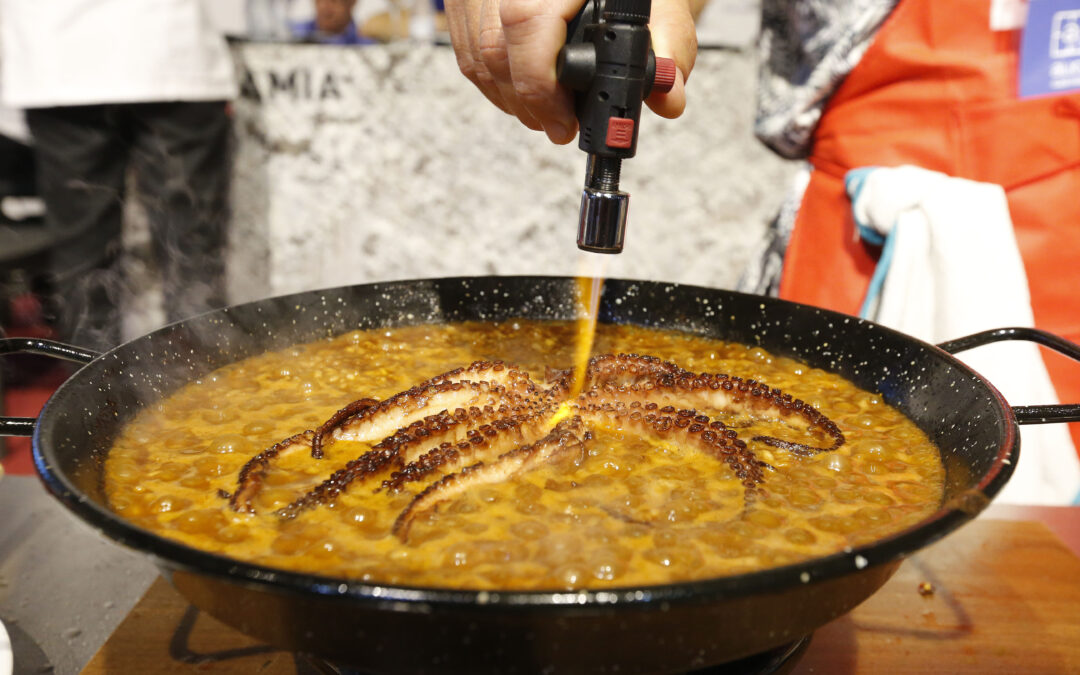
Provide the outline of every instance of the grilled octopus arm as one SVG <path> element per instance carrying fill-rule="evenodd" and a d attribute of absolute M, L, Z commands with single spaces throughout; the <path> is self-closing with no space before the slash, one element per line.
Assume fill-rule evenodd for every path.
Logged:
<path fill-rule="evenodd" d="M 418 400 L 429 407 L 435 402 L 455 402 L 467 391 L 479 392 L 470 402 L 487 404 L 442 411 L 415 421 L 385 438 L 368 452 L 351 461 L 314 488 L 277 512 L 282 517 L 294 517 L 304 510 L 329 502 L 356 481 L 382 472 L 392 466 L 402 467 L 383 483 L 383 487 L 396 491 L 406 482 L 422 479 L 449 463 L 451 470 L 477 458 L 489 458 L 540 437 L 542 424 L 554 401 L 565 395 L 566 383 L 560 382 L 545 390 L 538 389 L 525 371 L 497 362 L 478 361 L 466 368 L 449 371 L 399 395 L 403 405 Z M 401 422 L 393 417 L 393 406 L 388 405 L 380 409 L 365 410 L 334 433 L 338 439 L 361 440 Z M 501 384 L 485 381 L 475 382 L 463 378 L 489 376 Z M 424 399 L 425 393 L 436 392 L 431 398 Z M 386 414 L 390 419 L 379 419 Z"/>
<path fill-rule="evenodd" d="M 811 406 L 779 390 L 755 381 L 721 374 L 694 374 L 686 372 L 676 376 L 662 376 L 654 382 L 626 387 L 631 391 L 660 405 L 689 406 L 748 415 L 762 415 L 774 418 L 795 428 L 821 431 L 832 439 L 828 446 L 818 447 L 764 435 L 755 436 L 751 440 L 787 450 L 802 457 L 837 450 L 845 441 L 843 434 L 834 422 Z"/>
<path fill-rule="evenodd" d="M 449 375 L 440 376 L 437 382 L 415 387 L 385 400 L 361 399 L 341 409 L 316 430 L 298 434 L 272 446 L 252 459 L 240 472 L 236 490 L 229 501 L 234 510 L 252 512 L 252 499 L 261 490 L 264 476 L 270 469 L 272 461 L 301 448 L 311 448 L 312 458 L 323 458 L 323 442 L 328 435 L 338 440 L 369 442 L 383 438 L 379 445 L 331 477 L 338 485 L 346 475 L 346 484 L 358 477 L 378 472 L 397 460 L 400 451 L 412 441 L 440 433 L 447 427 L 439 415 L 449 410 L 508 412 L 513 405 L 524 406 L 528 401 L 515 392 L 535 390 L 531 382 L 524 382 L 507 371 L 520 372 L 515 369 L 498 368 L 488 365 L 488 370 L 507 374 L 505 379 L 512 382 L 515 393 L 498 384 L 461 380 Z M 317 498 L 316 503 L 321 503 L 341 491 L 343 487 L 336 489 L 322 488 L 327 497 Z M 467 369 L 460 369 L 451 373 L 465 373 Z M 432 411 L 440 411 L 433 418 Z"/>
<path fill-rule="evenodd" d="M 695 374 L 652 356 L 621 354 L 594 357 L 584 375 L 585 392 L 571 402 L 572 371 L 548 370 L 548 389 L 538 388 L 523 370 L 498 362 L 481 361 L 444 373 L 385 400 L 362 399 L 344 407 L 317 429 L 292 436 L 253 457 L 240 472 L 237 489 L 230 499 L 233 509 L 249 511 L 273 459 L 309 446 L 319 459 L 324 438 L 377 443 L 277 513 L 291 518 L 309 508 L 328 503 L 355 482 L 397 468 L 381 485 L 389 491 L 398 491 L 407 483 L 438 478 L 422 491 L 399 517 L 394 533 L 406 532 L 416 515 L 474 485 L 497 482 L 544 463 L 577 438 L 578 447 L 586 440 L 585 422 L 625 429 L 633 433 L 698 448 L 728 465 L 743 486 L 746 508 L 760 495 L 767 464 L 758 460 L 731 428 L 696 411 L 703 409 L 773 417 L 793 427 L 822 432 L 834 440 L 829 447 L 816 447 L 759 434 L 751 439 L 804 456 L 837 449 L 844 443 L 843 434 L 832 421 L 802 401 L 757 382 L 723 374 Z M 574 416 L 552 427 L 554 411 L 563 403 Z"/>
<path fill-rule="evenodd" d="M 442 503 L 479 486 L 502 482 L 522 473 L 535 469 L 550 460 L 570 452 L 583 452 L 586 432 L 580 417 L 574 416 L 558 423 L 549 433 L 533 443 L 517 447 L 489 462 L 478 462 L 455 473 L 447 475 L 430 485 L 417 495 L 399 515 L 391 531 L 403 541 L 407 541 L 410 528 L 418 516 Z"/>
<path fill-rule="evenodd" d="M 500 456 L 493 462 L 479 462 L 437 481 L 416 496 L 396 520 L 393 531 L 402 541 L 407 541 L 409 529 L 419 515 L 478 486 L 501 482 L 539 466 L 563 454 L 573 438 L 583 444 L 585 440 L 584 421 L 620 428 L 640 435 L 695 447 L 715 457 L 729 466 L 744 488 L 744 501 L 746 508 L 751 507 L 758 495 L 758 487 L 764 480 L 761 464 L 731 429 L 691 410 L 676 410 L 672 407 L 660 408 L 654 404 L 627 397 L 626 391 L 611 387 L 602 393 L 594 389 L 571 405 L 576 415 L 559 423 L 547 436 L 531 445 L 518 447 Z"/>
<path fill-rule="evenodd" d="M 407 410 L 410 403 L 422 402 L 425 396 L 437 395 L 451 391 L 459 391 L 454 385 L 464 383 L 493 385 L 515 396 L 530 396 L 536 392 L 536 387 L 526 372 L 501 362 L 477 361 L 464 368 L 458 368 L 433 377 L 384 401 L 377 412 L 384 413 L 394 408 Z M 355 436 L 362 432 L 362 421 L 371 417 L 368 405 L 362 405 L 363 398 L 341 409 L 318 429 L 312 442 L 312 457 L 322 458 L 322 447 L 327 435 L 348 440 L 360 440 Z M 385 436 L 388 431 L 380 435 L 378 430 L 367 429 L 367 433 L 373 438 Z M 445 409 L 454 409 L 453 405 L 447 404 Z"/>
<path fill-rule="evenodd" d="M 288 454 L 297 450 L 309 448 L 314 432 L 309 430 L 287 438 L 255 455 L 242 467 L 238 475 L 237 488 L 229 498 L 229 504 L 234 511 L 253 512 L 252 499 L 261 489 L 264 478 L 270 467 L 271 461 L 284 453 Z"/>
<path fill-rule="evenodd" d="M 413 435 L 403 430 L 386 439 L 356 459 L 352 460 L 321 483 L 290 504 L 278 511 L 278 515 L 291 518 L 309 508 L 328 503 L 357 481 L 381 473 L 391 466 L 405 464 L 382 483 L 383 488 L 395 491 L 407 482 L 424 479 L 437 471 L 454 470 L 465 462 L 492 458 L 524 443 L 530 442 L 543 435 L 546 416 L 537 411 L 506 415 L 505 407 L 497 412 L 487 409 L 459 409 L 452 414 L 445 411 L 412 426 L 417 428 Z M 417 449 L 427 449 L 422 455 Z"/>
<path fill-rule="evenodd" d="M 658 378 L 666 375 L 675 376 L 688 372 L 677 365 L 652 356 L 632 354 L 606 354 L 591 358 L 587 367 L 584 389 L 608 386 L 632 386 L 654 381 Z"/>
<path fill-rule="evenodd" d="M 383 482 L 382 487 L 391 491 L 398 491 L 407 483 L 426 479 L 436 472 L 448 473 L 460 469 L 468 462 L 496 456 L 523 444 L 531 443 L 540 438 L 547 431 L 551 410 L 550 406 L 499 418 L 481 426 L 467 429 L 462 437 L 442 442 L 417 457 L 413 458 L 398 471 L 393 472 L 389 478 Z"/>
<path fill-rule="evenodd" d="M 744 488 L 748 504 L 755 499 L 758 486 L 764 482 L 763 468 L 767 466 L 757 458 L 736 433 L 722 422 L 712 420 L 694 410 L 663 406 L 638 396 L 636 391 L 619 387 L 606 387 L 585 392 L 574 404 L 575 410 L 586 420 L 612 428 L 621 429 L 642 436 L 698 449 L 727 464 Z"/>
<path fill-rule="evenodd" d="M 477 361 L 464 368 L 458 368 L 436 376 L 422 383 L 418 386 L 448 382 L 469 381 L 478 382 L 482 381 L 500 385 L 510 391 L 523 396 L 536 393 L 538 389 L 528 373 L 516 367 L 500 361 Z"/>
<path fill-rule="evenodd" d="M 414 388 L 399 393 L 372 406 L 367 407 L 345 420 L 328 434 L 335 440 L 373 442 L 388 437 L 397 431 L 442 410 L 496 407 L 509 403 L 523 403 L 523 398 L 497 384 L 486 382 L 461 381 L 446 381 Z"/>
<path fill-rule="evenodd" d="M 659 403 L 661 398 L 667 405 L 702 407 L 736 413 L 770 415 L 796 428 L 818 429 L 832 438 L 832 444 L 826 447 L 817 447 L 762 435 L 751 439 L 804 456 L 838 449 L 844 442 L 843 434 L 831 420 L 809 405 L 781 391 L 758 382 L 724 374 L 692 373 L 672 363 L 654 357 L 631 354 L 597 356 L 590 360 L 586 377 L 586 390 L 613 387 L 624 387 L 643 393 Z"/>

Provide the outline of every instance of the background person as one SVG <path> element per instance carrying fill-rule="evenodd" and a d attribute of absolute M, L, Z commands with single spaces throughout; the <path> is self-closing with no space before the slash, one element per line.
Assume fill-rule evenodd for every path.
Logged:
<path fill-rule="evenodd" d="M 353 15 L 357 0 L 314 0 L 315 17 L 309 21 L 298 23 L 293 26 L 293 35 L 300 40 L 327 44 L 354 45 L 374 43 L 372 39 L 360 34 L 355 23 Z"/>
<path fill-rule="evenodd" d="M 1075 263 L 1080 250 L 1080 202 L 1075 197 L 1080 186 L 1080 94 L 1074 92 L 1021 100 L 1017 95 L 1021 30 L 1015 24 L 1009 29 L 995 29 L 991 0 L 955 0 L 947 13 L 930 0 L 880 0 L 855 6 L 843 2 L 764 3 L 762 71 L 756 132 L 766 144 L 787 158 L 805 158 L 810 168 L 805 186 L 790 198 L 795 205 L 772 228 L 772 262 L 749 290 L 773 292 L 783 298 L 853 314 L 858 313 L 882 249 L 859 240 L 845 183 L 848 172 L 859 167 L 914 165 L 954 177 L 999 185 L 1003 188 L 1028 283 L 1035 326 L 1076 342 L 1080 341 L 1080 276 Z M 1068 358 L 1044 350 L 1043 358 L 1060 402 L 1080 402 L 1080 367 Z M 1070 424 L 1073 445 L 1080 449 L 1080 424 Z M 1012 401 L 1032 405 L 1048 401 Z"/>
<path fill-rule="evenodd" d="M 156 257 L 162 273 L 166 318 L 177 320 L 224 304 L 224 252 L 227 209 L 229 121 L 225 103 L 236 95 L 233 68 L 223 37 L 208 26 L 198 0 L 160 0 L 151 6 L 139 0 L 0 0 L 0 41 L 4 103 L 25 110 L 37 157 L 39 188 L 50 224 L 66 232 L 66 241 L 51 251 L 46 272 L 51 293 L 46 300 L 60 338 L 100 350 L 115 345 L 120 339 L 122 284 L 118 268 L 127 175 L 130 168 L 149 221 Z"/>

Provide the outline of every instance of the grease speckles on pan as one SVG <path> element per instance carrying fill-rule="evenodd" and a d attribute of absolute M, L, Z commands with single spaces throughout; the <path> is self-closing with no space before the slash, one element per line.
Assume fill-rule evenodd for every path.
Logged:
<path fill-rule="evenodd" d="M 349 584 L 344 595 L 338 592 L 342 580 L 279 572 L 203 554 L 126 525 L 104 508 L 100 485 L 100 461 L 84 461 L 109 446 L 122 424 L 141 408 L 221 366 L 250 356 L 359 329 L 483 318 L 572 319 L 575 313 L 575 279 L 551 277 L 479 277 L 379 283 L 303 293 L 231 307 L 171 325 L 131 342 L 88 364 L 59 389 L 40 416 L 34 441 L 35 459 L 46 485 L 69 509 L 109 536 L 150 554 L 179 581 L 194 575 L 221 593 L 233 594 L 238 602 L 217 604 L 216 612 L 285 602 L 299 615 L 322 621 L 318 626 L 274 622 L 273 630 L 289 631 L 290 644 L 328 649 L 337 634 L 345 651 L 353 644 L 360 624 L 370 644 L 397 644 L 424 629 L 407 617 L 424 605 L 423 625 L 444 611 L 457 618 L 450 628 L 477 624 L 477 630 L 507 631 L 522 642 L 522 659 L 535 652 L 527 633 L 560 642 L 545 653 L 545 664 L 560 655 L 586 658 L 607 640 L 635 659 L 623 662 L 625 672 L 644 669 L 654 650 L 663 650 L 668 669 L 674 661 L 688 667 L 707 649 L 706 663 L 716 663 L 726 639 L 730 649 L 764 648 L 790 634 L 801 635 L 858 603 L 883 582 L 900 559 L 968 521 L 1003 486 L 1016 462 L 1015 422 L 1007 405 L 977 374 L 941 350 L 875 324 L 793 303 L 713 289 L 619 279 L 606 280 L 599 310 L 600 321 L 672 328 L 762 347 L 775 354 L 833 370 L 901 409 L 939 444 L 946 467 L 946 505 L 925 523 L 876 544 L 805 564 L 706 582 L 614 590 L 602 601 L 592 594 L 557 607 L 558 598 L 545 593 L 506 593 L 490 597 L 480 613 L 473 593 L 442 594 L 405 587 Z M 747 625 L 738 607 L 751 609 L 762 631 L 736 631 L 730 637 L 708 629 L 706 641 L 697 641 L 686 626 Z M 523 613 L 536 609 L 541 613 L 518 626 L 504 620 L 509 606 Z M 794 626 L 795 615 L 818 615 L 820 624 Z M 416 649 L 405 656 L 420 659 L 430 647 L 412 639 Z M 452 649 L 432 631 L 430 650 Z M 392 622 L 379 609 L 395 601 Z M 643 626 L 628 640 L 621 626 Z M 875 582 L 846 583 L 853 574 Z M 259 623 L 257 615 L 234 619 Z M 855 555 L 868 562 L 856 570 Z M 585 633 L 591 640 L 574 651 Z M 484 657 L 473 649 L 468 658 Z"/>

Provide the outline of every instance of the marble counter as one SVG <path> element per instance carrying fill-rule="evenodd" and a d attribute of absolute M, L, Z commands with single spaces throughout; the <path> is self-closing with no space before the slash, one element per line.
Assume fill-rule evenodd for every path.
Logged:
<path fill-rule="evenodd" d="M 586 158 L 576 145 L 557 147 L 489 104 L 458 71 L 451 48 L 395 45 L 356 49 L 298 45 L 242 44 L 233 47 L 244 91 L 235 105 L 236 153 L 229 289 L 234 302 L 316 288 L 400 278 L 488 274 L 577 274 L 583 268 L 593 273 L 731 287 L 786 187 L 791 168 L 755 142 L 751 132 L 755 63 L 752 52 L 703 50 L 690 82 L 688 112 L 679 120 L 665 120 L 648 113 L 641 123 L 638 156 L 624 163 L 621 186 L 632 195 L 625 252 L 617 257 L 580 254 L 575 245 L 577 211 Z"/>
<path fill-rule="evenodd" d="M 318 288 L 404 278 L 494 274 L 580 274 L 651 279 L 732 288 L 793 175 L 793 166 L 769 152 L 751 134 L 757 60 L 751 50 L 701 50 L 688 87 L 689 106 L 681 119 L 665 120 L 647 112 L 643 115 L 637 157 L 623 163 L 621 187 L 632 195 L 625 251 L 616 257 L 580 253 L 574 243 L 586 155 L 573 145 L 557 147 L 489 104 L 459 72 L 450 47 L 400 44 L 356 48 L 310 45 L 239 43 L 232 45 L 243 94 L 234 104 L 235 160 L 228 272 L 230 304 Z M 160 292 L 147 229 L 136 200 L 129 200 L 125 236 L 125 336 L 132 339 L 163 324 Z"/>

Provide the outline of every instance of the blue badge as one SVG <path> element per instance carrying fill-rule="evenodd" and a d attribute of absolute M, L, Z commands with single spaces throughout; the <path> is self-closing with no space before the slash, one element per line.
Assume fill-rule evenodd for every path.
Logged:
<path fill-rule="evenodd" d="M 1019 97 L 1025 98 L 1063 93 L 1080 89 L 1080 0 L 1030 0 L 1026 25 L 1023 31 L 1019 64 Z"/>

